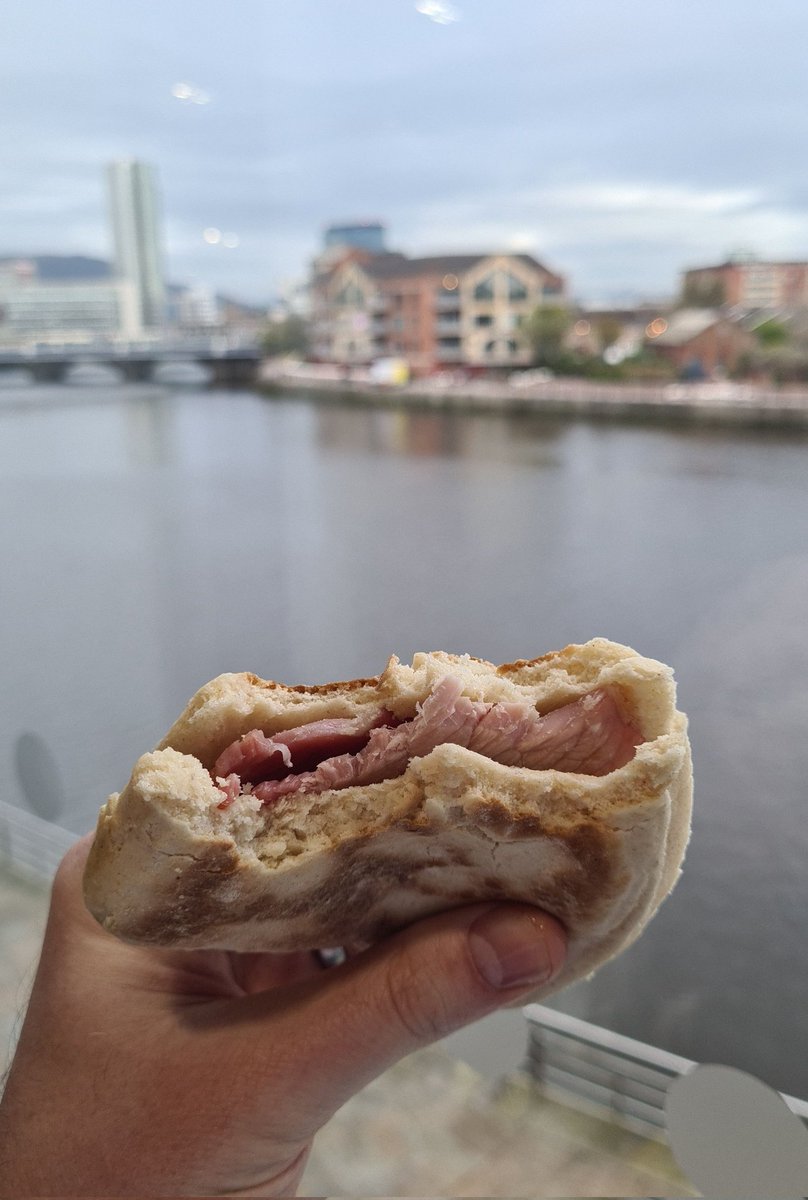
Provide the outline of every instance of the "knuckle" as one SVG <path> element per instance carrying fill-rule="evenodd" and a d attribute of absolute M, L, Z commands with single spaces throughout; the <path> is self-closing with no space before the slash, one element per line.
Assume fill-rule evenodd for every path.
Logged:
<path fill-rule="evenodd" d="M 445 990 L 429 971 L 422 970 L 408 953 L 392 961 L 385 975 L 386 1007 L 396 1022 L 416 1045 L 428 1044 L 446 1035 L 457 1024 L 452 1019 L 451 1005 Z"/>

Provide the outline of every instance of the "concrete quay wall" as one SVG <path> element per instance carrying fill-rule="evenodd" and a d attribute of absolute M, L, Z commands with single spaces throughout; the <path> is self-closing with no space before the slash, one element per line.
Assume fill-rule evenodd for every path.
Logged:
<path fill-rule="evenodd" d="M 264 376 L 261 387 L 270 394 L 298 392 L 321 399 L 376 406 L 531 415 L 710 426 L 800 429 L 808 430 L 808 388 L 764 389 L 749 385 L 721 383 L 653 385 L 599 384 L 576 380 L 555 380 L 520 388 L 499 382 L 480 381 L 437 387 L 421 381 L 397 387 L 357 380 L 294 375 Z"/>

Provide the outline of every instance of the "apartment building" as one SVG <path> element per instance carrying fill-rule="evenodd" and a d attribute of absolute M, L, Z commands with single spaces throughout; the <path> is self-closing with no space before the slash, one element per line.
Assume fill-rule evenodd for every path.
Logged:
<path fill-rule="evenodd" d="M 713 307 L 722 306 L 746 309 L 788 309 L 808 307 L 808 262 L 769 262 L 759 261 L 749 258 L 728 261 L 717 266 L 694 268 L 683 274 L 682 295 L 685 303 Z"/>
<path fill-rule="evenodd" d="M 405 358 L 413 375 L 424 376 L 441 369 L 468 368 L 478 371 L 528 365 L 532 355 L 521 331 L 527 317 L 537 305 L 565 303 L 565 280 L 526 254 L 474 255 L 444 255 L 412 259 L 396 253 L 372 254 L 356 249 L 347 252 L 340 262 L 312 282 L 312 352 L 317 360 L 349 364 L 366 364 L 385 357 Z"/>

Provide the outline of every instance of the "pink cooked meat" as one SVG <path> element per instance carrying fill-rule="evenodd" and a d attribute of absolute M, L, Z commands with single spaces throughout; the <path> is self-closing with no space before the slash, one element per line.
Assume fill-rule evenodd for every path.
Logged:
<path fill-rule="evenodd" d="M 244 784 L 281 778 L 292 770 L 298 771 L 309 770 L 325 759 L 344 753 L 355 753 L 366 744 L 370 731 L 377 727 L 395 723 L 395 717 L 385 709 L 352 718 L 332 718 L 314 722 L 269 736 L 257 729 L 251 731 L 229 746 L 217 759 L 212 774 L 217 778 L 224 778 L 236 773 Z"/>
<path fill-rule="evenodd" d="M 599 690 L 541 717 L 532 707 L 512 704 L 493 705 L 475 730 L 468 747 L 506 765 L 520 766 L 536 769 L 555 769 L 598 776 L 606 774 L 630 760 L 640 739 L 637 731 L 624 720 L 612 694 L 605 690 Z"/>
<path fill-rule="evenodd" d="M 425 755 L 442 743 L 458 744 L 507 765 L 604 775 L 630 760 L 641 738 L 637 730 L 625 721 L 612 694 L 602 689 L 541 717 L 529 704 L 507 703 L 490 706 L 463 696 L 461 682 L 447 676 L 439 683 L 412 720 L 396 727 L 385 726 L 372 729 L 365 745 L 355 753 L 344 753 L 324 760 L 312 771 L 290 774 L 286 778 L 266 780 L 253 787 L 253 794 L 267 804 L 294 793 L 309 794 L 378 782 L 402 775 L 411 759 Z"/>

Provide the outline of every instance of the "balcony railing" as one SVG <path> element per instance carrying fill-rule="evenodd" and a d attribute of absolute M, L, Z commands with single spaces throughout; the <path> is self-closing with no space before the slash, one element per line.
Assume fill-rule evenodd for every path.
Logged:
<path fill-rule="evenodd" d="M 438 294 L 435 299 L 435 304 L 436 310 L 440 313 L 450 311 L 459 311 L 461 306 L 460 294 L 456 293 L 446 293 L 444 294 Z"/>

